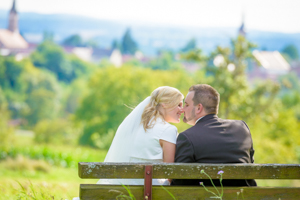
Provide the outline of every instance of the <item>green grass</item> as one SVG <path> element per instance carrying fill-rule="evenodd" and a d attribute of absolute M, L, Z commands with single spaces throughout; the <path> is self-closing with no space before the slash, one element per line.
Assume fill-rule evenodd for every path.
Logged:
<path fill-rule="evenodd" d="M 0 146 L 0 161 L 9 157 L 11 158 L 15 158 L 20 155 L 33 159 L 42 160 L 46 161 L 52 165 L 66 167 L 71 167 L 73 168 L 78 166 L 78 162 L 100 162 L 104 160 L 106 153 L 104 150 L 94 149 L 86 147 L 72 146 L 64 145 L 66 146 L 49 145 L 37 144 L 32 141 L 32 139 L 26 136 L 22 136 L 24 137 L 19 137 L 18 142 L 8 146 Z M 23 140 L 27 142 L 20 143 Z"/>
<path fill-rule="evenodd" d="M 44 144 L 37 144 L 32 141 L 32 137 L 21 135 L 19 135 L 16 141 L 8 147 L 0 146 L 0 200 L 37 199 L 58 199 L 60 200 L 71 199 L 79 196 L 79 185 L 82 183 L 96 183 L 97 180 L 80 179 L 78 176 L 77 162 L 103 162 L 107 151 L 85 147 L 65 145 L 63 146 L 48 145 Z"/>
<path fill-rule="evenodd" d="M 86 180 L 78 178 L 78 172 L 77 168 L 68 168 L 53 166 L 49 166 L 49 172 L 42 171 L 23 169 L 12 169 L 7 167 L 7 160 L 0 161 L 0 200 L 9 199 L 18 199 L 22 192 L 22 188 L 19 183 L 25 188 L 28 193 L 32 193 L 30 188 L 32 188 L 38 193 L 43 193 L 44 195 L 53 196 L 57 199 L 70 199 L 79 195 L 79 183 L 96 183 L 97 180 Z M 26 199 L 24 196 L 20 199 Z M 32 184 L 32 187 L 29 186 Z"/>

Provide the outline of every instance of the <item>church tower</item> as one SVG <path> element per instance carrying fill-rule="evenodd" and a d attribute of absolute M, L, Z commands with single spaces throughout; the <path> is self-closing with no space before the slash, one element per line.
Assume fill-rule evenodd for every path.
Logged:
<path fill-rule="evenodd" d="M 9 17 L 8 30 L 14 33 L 19 33 L 18 24 L 18 15 L 16 9 L 16 0 L 13 0 L 13 4 L 9 14 Z"/>
<path fill-rule="evenodd" d="M 238 34 L 244 36 L 245 38 L 246 34 L 244 20 L 244 12 L 242 15 L 242 23 L 239 29 Z"/>

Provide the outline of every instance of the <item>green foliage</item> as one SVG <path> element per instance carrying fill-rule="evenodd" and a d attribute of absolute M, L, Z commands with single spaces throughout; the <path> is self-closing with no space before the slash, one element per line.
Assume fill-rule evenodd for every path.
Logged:
<path fill-rule="evenodd" d="M 23 81 L 26 82 L 26 97 L 25 102 L 27 106 L 27 111 L 22 115 L 26 118 L 29 125 L 35 125 L 39 120 L 48 119 L 53 119 L 58 116 L 60 108 L 60 104 L 59 102 L 61 98 L 61 89 L 57 81 L 53 75 L 44 71 L 39 70 L 31 73 L 26 73 L 23 77 Z"/>
<path fill-rule="evenodd" d="M 84 45 L 87 47 L 95 48 L 99 48 L 99 44 L 95 39 L 91 38 L 87 40 Z"/>
<path fill-rule="evenodd" d="M 205 186 L 202 181 L 201 183 L 200 181 L 200 185 L 203 186 L 206 191 L 214 195 L 215 196 L 209 197 L 212 198 L 216 198 L 222 200 L 223 198 L 223 191 L 222 178 L 222 174 L 224 173 L 223 171 L 219 171 L 218 173 L 220 176 L 220 181 L 221 189 L 221 193 L 215 185 L 211 177 L 202 169 L 200 172 L 201 174 L 205 174 L 209 179 L 210 180 L 212 185 L 217 192 L 218 193 L 213 192 L 207 188 Z"/>
<path fill-rule="evenodd" d="M 176 200 L 175 196 L 162 185 L 160 186 L 171 196 L 173 200 Z"/>
<path fill-rule="evenodd" d="M 284 75 L 279 78 L 279 82 L 281 86 L 281 90 L 279 94 L 280 97 L 282 101 L 284 107 L 285 107 L 288 109 L 293 109 L 298 120 L 300 120 L 300 82 L 297 75 L 294 73 L 289 73 L 285 75 Z"/>
<path fill-rule="evenodd" d="M 63 49 L 59 46 L 52 42 L 47 41 L 42 43 L 37 47 L 36 51 L 31 54 L 31 59 L 34 66 L 48 70 L 55 74 L 58 80 L 64 82 L 69 83 L 78 77 L 89 74 L 95 67 L 91 63 L 87 63 L 81 60 L 74 56 L 70 56 L 66 55 Z"/>
<path fill-rule="evenodd" d="M 24 172 L 29 171 L 33 172 L 34 171 L 38 171 L 42 172 L 47 173 L 50 171 L 51 166 L 46 161 L 42 160 L 33 160 L 25 157 L 21 155 L 18 155 L 17 157 L 13 159 L 9 157 L 2 161 L 2 163 L 4 167 L 14 171 L 20 171 Z"/>
<path fill-rule="evenodd" d="M 90 47 L 97 48 L 98 46 L 98 42 L 93 39 L 90 39 L 86 41 L 85 42 L 79 34 L 75 34 L 73 35 L 72 35 L 68 37 L 63 40 L 62 44 L 66 46 L 79 47 Z"/>
<path fill-rule="evenodd" d="M 208 83 L 218 90 L 221 96 L 220 103 L 219 115 L 224 118 L 231 118 L 246 119 L 250 117 L 252 112 L 255 116 L 258 112 L 262 112 L 272 105 L 271 103 L 279 90 L 278 84 L 270 81 L 260 83 L 255 87 L 253 89 L 249 88 L 245 72 L 249 59 L 254 59 L 250 51 L 255 47 L 255 45 L 246 40 L 243 36 L 239 36 L 235 39 L 232 39 L 231 43 L 231 47 L 217 47 L 216 51 L 211 53 L 209 60 L 210 65 L 206 69 L 209 76 L 214 77 Z"/>
<path fill-rule="evenodd" d="M 94 71 L 96 68 L 95 64 L 89 63 L 80 59 L 73 55 L 70 56 L 67 57 L 68 61 L 69 60 L 71 67 L 72 65 L 73 74 L 74 78 L 79 78 L 77 77 L 84 78 L 90 75 L 90 73 Z M 72 80 L 74 80 L 73 78 Z"/>
<path fill-rule="evenodd" d="M 106 153 L 106 151 L 94 150 L 87 148 L 78 147 L 70 146 L 67 143 L 63 146 L 44 145 L 34 144 L 29 145 L 24 145 L 26 144 L 15 146 L 14 145 L 3 147 L 5 146 L 0 146 L 0 160 L 11 158 L 15 159 L 21 155 L 21 156 L 36 160 L 43 160 L 50 164 L 50 165 L 57 166 L 65 167 L 76 168 L 79 162 L 92 162 L 96 161 L 100 162 L 104 160 Z"/>
<path fill-rule="evenodd" d="M 299 163 L 299 141 L 296 135 L 299 131 L 300 108 L 299 105 L 299 80 L 295 74 L 289 74 L 280 78 L 279 83 L 271 81 L 255 81 L 251 87 L 247 80 L 245 70 L 248 63 L 255 61 L 251 54 L 251 50 L 255 45 L 247 41 L 242 35 L 237 38 L 232 40 L 230 47 L 218 47 L 207 59 L 198 51 L 192 51 L 182 55 L 183 58 L 196 61 L 203 64 L 207 61 L 207 66 L 204 71 L 208 77 L 205 82 L 215 87 L 220 94 L 220 98 L 219 116 L 223 118 L 236 119 L 240 119 L 246 121 L 252 133 L 254 144 L 256 162 L 261 163 Z"/>
<path fill-rule="evenodd" d="M 197 47 L 196 40 L 197 39 L 193 38 L 191 39 L 187 42 L 187 44 L 180 50 L 183 52 L 188 52 L 192 50 L 195 50 Z"/>
<path fill-rule="evenodd" d="M 22 189 L 20 193 L 18 195 L 18 199 L 34 200 L 43 199 L 48 200 L 52 200 L 54 199 L 54 195 L 48 194 L 42 189 L 45 189 L 41 187 L 39 188 L 33 186 L 30 182 L 29 191 L 20 183 L 19 184 Z"/>
<path fill-rule="evenodd" d="M 76 79 L 66 88 L 64 90 L 63 97 L 62 106 L 64 109 L 65 115 L 67 115 L 75 113 L 75 112 L 81 103 L 82 100 L 88 91 L 87 90 L 87 81 L 83 79 Z"/>
<path fill-rule="evenodd" d="M 127 187 L 124 185 L 122 185 L 126 190 L 128 193 L 128 195 L 126 195 L 122 193 L 117 196 L 116 195 L 116 200 L 124 200 L 122 199 L 129 200 L 136 200 L 136 199 L 132 193 L 128 185 Z"/>
<path fill-rule="evenodd" d="M 57 107 L 58 105 L 55 98 L 56 94 L 50 91 L 43 89 L 38 89 L 31 92 L 30 95 L 26 101 L 27 104 L 30 109 L 30 110 L 27 115 L 28 117 L 28 123 L 31 125 L 36 124 L 39 120 L 44 119 L 52 119 L 56 116 L 58 108 Z"/>
<path fill-rule="evenodd" d="M 121 68 L 110 67 L 99 70 L 91 77 L 89 84 L 90 93 L 84 98 L 81 105 L 75 115 L 75 120 L 83 124 L 84 128 L 82 135 L 80 139 L 80 144 L 96 146 L 94 141 L 92 139 L 92 135 L 97 134 L 102 135 L 106 134 L 110 130 L 116 131 L 117 128 L 124 118 L 130 113 L 131 109 L 126 106 L 134 107 L 145 98 L 150 95 L 153 90 L 158 87 L 164 85 L 172 86 L 184 91 L 186 91 L 193 82 L 193 80 L 186 73 L 179 71 L 162 71 L 131 67 L 129 66 L 124 66 Z"/>
<path fill-rule="evenodd" d="M 292 44 L 285 46 L 282 50 L 281 52 L 284 54 L 288 55 L 290 59 L 295 60 L 299 59 L 299 54 L 298 50 L 296 46 Z"/>
<path fill-rule="evenodd" d="M 179 61 L 175 61 L 174 56 L 171 52 L 162 52 L 160 56 L 152 60 L 148 63 L 147 62 L 146 67 L 150 68 L 154 70 L 183 70 L 183 66 L 182 65 Z"/>
<path fill-rule="evenodd" d="M 108 130 L 106 134 L 101 134 L 103 135 L 98 134 L 94 134 L 91 136 L 91 140 L 92 140 L 95 147 L 102 149 L 109 149 L 109 147 L 110 147 L 115 134 L 115 130 L 114 132 L 111 128 L 111 130 Z"/>
<path fill-rule="evenodd" d="M 40 104 L 43 98 L 39 99 L 42 97 L 46 98 L 46 101 L 50 101 L 52 96 L 56 96 L 58 92 L 57 82 L 54 76 L 46 72 L 43 72 L 33 67 L 29 60 L 25 60 L 18 62 L 13 59 L 8 57 L 3 60 L 1 69 L 5 72 L 0 82 L 2 83 L 3 93 L 8 102 L 8 109 L 11 111 L 13 119 L 28 117 L 29 123 L 34 124 L 39 116 L 32 117 L 38 112 L 42 112 L 44 107 L 46 112 L 48 107 L 44 104 Z M 32 102 L 32 100 L 36 100 L 39 102 Z M 51 108 L 53 111 L 57 111 L 55 109 Z M 47 104 L 50 106 L 51 106 L 51 104 Z"/>
<path fill-rule="evenodd" d="M 7 57 L 0 61 L 0 86 L 4 89 L 9 89 L 17 91 L 19 91 L 21 86 L 19 80 L 19 78 L 21 74 L 24 70 L 23 69 L 23 63 L 15 61 L 14 57 Z"/>
<path fill-rule="evenodd" d="M 112 49 L 121 49 L 121 46 L 118 40 L 116 39 L 114 39 L 111 46 Z"/>
<path fill-rule="evenodd" d="M 47 31 L 47 30 L 43 32 L 43 41 L 47 41 L 52 42 L 54 41 L 54 33 L 50 31 Z"/>
<path fill-rule="evenodd" d="M 76 34 L 74 35 L 72 35 L 68 37 L 65 40 L 64 38 L 63 45 L 69 46 L 73 46 L 80 47 L 84 46 L 83 40 L 82 39 L 80 35 Z"/>
<path fill-rule="evenodd" d="M 124 34 L 122 38 L 121 45 L 121 50 L 123 54 L 127 54 L 134 55 L 138 48 L 137 44 L 132 37 L 130 28 L 128 28 Z"/>
<path fill-rule="evenodd" d="M 204 65 L 206 65 L 207 60 L 208 58 L 204 55 L 203 54 L 201 49 L 195 49 L 188 52 L 184 53 L 183 53 L 180 55 L 182 59 L 189 61 L 197 62 L 202 64 L 205 63 Z"/>
<path fill-rule="evenodd" d="M 52 121 L 48 120 L 40 120 L 34 128 L 33 130 L 35 134 L 35 141 L 38 143 L 59 144 L 76 144 L 78 136 L 76 135 L 76 131 L 73 127 L 72 129 L 72 124 L 68 121 L 64 119 L 56 119 Z"/>
<path fill-rule="evenodd" d="M 266 81 L 247 82 L 245 70 L 249 62 L 254 62 L 251 52 L 254 45 L 240 35 L 238 38 L 232 40 L 231 46 L 225 47 L 219 47 L 206 58 L 200 49 L 196 49 L 180 54 L 181 59 L 200 63 L 201 69 L 189 75 L 183 68 L 181 62 L 173 52 L 161 52 L 160 56 L 146 63 L 139 62 L 135 60 L 128 62 L 120 68 L 115 68 L 107 61 L 103 61 L 97 66 L 91 63 L 84 62 L 73 55 L 66 55 L 64 51 L 49 39 L 40 44 L 29 60 L 16 61 L 13 57 L 0 57 L 0 146 L 6 146 L 15 140 L 13 127 L 9 126 L 12 119 L 20 119 L 22 128 L 35 129 L 38 142 L 73 144 L 78 139 L 80 144 L 89 145 L 102 149 L 108 149 L 116 129 L 122 121 L 131 111 L 130 107 L 134 107 L 152 92 L 156 88 L 163 85 L 169 85 L 177 88 L 185 95 L 191 85 L 201 83 L 210 84 L 218 90 L 221 96 L 219 116 L 223 118 L 240 119 L 246 121 L 249 126 L 253 136 L 256 162 L 273 163 L 300 163 L 300 146 L 297 134 L 299 129 L 300 111 L 300 83 L 296 74 L 290 73 L 279 78 L 278 83 Z M 175 124 L 180 133 L 191 126 L 184 123 Z M 20 152 L 27 156 L 20 147 L 16 149 L 15 156 Z M 9 154 L 6 150 L 1 152 L 2 157 Z M 222 59 L 217 62 L 213 60 L 218 56 Z M 127 35 L 132 40 L 129 29 Z M 95 157 L 91 161 L 100 160 Z M 57 163 L 64 162 L 61 158 Z M 31 158 L 44 158 L 44 156 L 36 157 Z"/>
<path fill-rule="evenodd" d="M 0 127 L 0 146 L 9 146 L 14 139 L 13 132 L 14 130 L 12 126 L 11 128 L 8 124 L 10 117 L 10 113 L 7 108 L 7 103 L 1 87 L 0 88 Z"/>
<path fill-rule="evenodd" d="M 42 43 L 37 47 L 36 51 L 32 53 L 31 57 L 33 64 L 37 67 L 43 68 L 48 70 L 52 72 L 57 76 L 58 80 L 66 82 L 70 82 L 74 77 L 72 66 L 68 61 L 64 52 L 62 48 L 54 43 L 52 42 L 47 41 Z"/>
<path fill-rule="evenodd" d="M 251 131 L 254 143 L 255 155 L 255 162 L 258 163 L 299 163 L 299 155 L 296 153 L 300 145 L 300 140 L 297 135 L 299 128 L 299 122 L 295 117 L 292 110 L 287 112 L 283 110 L 279 112 L 273 109 L 270 113 L 266 113 L 265 116 L 257 116 L 257 117 L 247 121 Z M 280 106 L 278 103 L 273 106 Z"/>

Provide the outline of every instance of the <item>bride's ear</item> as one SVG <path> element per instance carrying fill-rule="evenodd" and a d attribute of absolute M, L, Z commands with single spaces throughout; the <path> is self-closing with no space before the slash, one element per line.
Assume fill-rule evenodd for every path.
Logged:
<path fill-rule="evenodd" d="M 162 108 L 165 108 L 166 107 L 164 103 L 161 103 Z"/>

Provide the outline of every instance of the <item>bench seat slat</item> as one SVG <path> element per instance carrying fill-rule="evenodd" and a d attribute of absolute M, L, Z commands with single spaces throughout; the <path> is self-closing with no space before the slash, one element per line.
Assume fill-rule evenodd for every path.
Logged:
<path fill-rule="evenodd" d="M 271 187 L 224 187 L 224 193 L 223 200 L 237 199 L 237 192 L 240 192 L 240 189 L 243 188 L 243 193 L 244 199 L 251 200 L 263 199 L 266 200 L 278 200 L 279 198 L 283 200 L 292 200 L 299 199 L 300 193 L 300 188 L 288 187 L 290 188 L 278 187 L 275 188 Z M 119 185 L 106 185 L 84 184 L 80 184 L 80 198 L 85 200 L 106 199 L 116 199 L 116 196 L 122 193 L 128 195 L 127 191 L 123 187 Z M 209 199 L 212 195 L 206 191 L 203 187 L 199 186 L 164 186 L 170 192 L 178 199 L 186 199 L 190 200 L 197 199 Z M 173 199 L 161 186 L 153 186 L 153 199 L 157 200 L 164 199 Z M 133 194 L 137 200 L 139 199 L 143 199 L 143 192 L 144 186 L 129 186 L 130 190 Z M 211 186 L 209 189 L 215 192 L 215 191 Z M 238 199 L 242 199 L 241 193 Z M 221 188 L 218 189 L 221 191 Z"/>
<path fill-rule="evenodd" d="M 300 179 L 300 164 L 198 164 L 194 163 L 190 164 L 176 163 L 162 163 L 152 164 L 153 168 L 153 178 L 167 178 L 174 179 L 172 178 L 183 179 L 203 179 L 207 178 L 205 175 L 200 173 L 202 169 L 213 178 L 217 179 L 221 177 L 217 174 L 220 170 L 224 171 L 223 179 Z M 88 179 L 111 178 L 144 178 L 144 169 L 145 163 L 104 163 L 98 162 L 88 163 L 79 163 L 78 166 L 79 177 Z"/>

